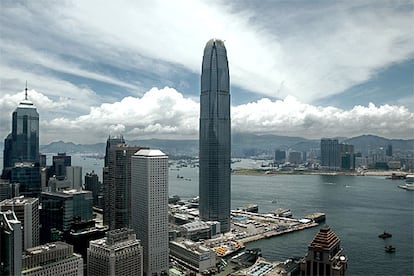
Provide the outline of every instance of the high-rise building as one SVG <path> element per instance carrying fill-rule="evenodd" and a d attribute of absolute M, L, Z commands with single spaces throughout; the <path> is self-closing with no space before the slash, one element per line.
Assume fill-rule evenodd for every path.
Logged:
<path fill-rule="evenodd" d="M 66 176 L 68 180 L 69 180 L 71 184 L 71 188 L 74 189 L 80 190 L 82 187 L 82 167 L 80 166 L 70 166 L 66 167 Z"/>
<path fill-rule="evenodd" d="M 169 262 L 168 244 L 168 156 L 159 150 L 141 149 L 132 157 L 131 169 L 132 177 L 131 191 L 132 193 L 132 226 L 141 242 L 144 249 L 143 270 L 145 275 L 158 275 L 168 273 Z"/>
<path fill-rule="evenodd" d="M 7 179 L 0 179 L 0 201 L 2 201 L 5 199 L 7 199 L 19 196 L 19 183 L 11 182 Z"/>
<path fill-rule="evenodd" d="M 18 220 L 21 222 L 22 230 L 22 250 L 39 245 L 40 237 L 39 201 L 39 198 L 28 198 L 21 196 L 10 199 L 3 200 L 0 204 L 0 211 L 5 211 L 9 210 L 14 211 Z"/>
<path fill-rule="evenodd" d="M 351 170 L 355 169 L 355 161 L 354 146 L 352 145 L 341 143 L 338 142 L 338 139 L 329 139 L 325 138 L 321 140 L 320 146 L 321 150 L 321 165 L 323 169 L 338 171 L 339 170 Z"/>
<path fill-rule="evenodd" d="M 86 173 L 86 174 L 84 178 L 85 188 L 85 190 L 91 191 L 92 192 L 93 200 L 93 206 L 100 208 L 102 208 L 101 203 L 101 195 L 102 193 L 101 188 L 101 184 L 99 181 L 98 175 L 93 171 Z"/>
<path fill-rule="evenodd" d="M 331 139 L 323 138 L 325 139 L 321 139 L 320 148 L 321 146 L 321 165 L 324 169 L 333 170 L 339 170 L 340 166 L 339 144 L 338 139 Z"/>
<path fill-rule="evenodd" d="M 9 276 L 20 275 L 22 267 L 22 243 L 21 222 L 17 218 L 14 212 L 10 210 L 4 212 L 0 211 L 0 275 Z"/>
<path fill-rule="evenodd" d="M 64 178 L 66 175 L 66 168 L 70 166 L 71 166 L 71 156 L 65 154 L 67 153 L 63 152 L 60 152 L 62 153 L 58 153 L 58 155 L 52 157 L 53 166 L 52 167 L 52 171 L 53 171 L 52 175 L 59 179 Z"/>
<path fill-rule="evenodd" d="M 60 235 L 67 235 L 75 222 L 87 222 L 93 220 L 92 203 L 92 193 L 89 191 L 65 190 L 64 191 L 50 192 L 42 192 L 41 199 L 42 208 L 40 214 L 40 219 L 42 227 L 41 236 L 41 242 L 48 242 L 60 239 L 54 237 L 54 233 L 60 233 Z"/>
<path fill-rule="evenodd" d="M 276 151 L 275 149 L 275 154 L 274 158 L 277 163 L 283 163 L 286 159 L 286 152 L 285 150 L 277 149 Z"/>
<path fill-rule="evenodd" d="M 20 163 L 16 163 L 11 169 L 10 180 L 13 183 L 19 183 L 19 194 L 30 197 L 38 197 L 41 192 L 42 188 L 41 183 L 41 171 L 39 166 L 34 163 L 28 162 L 24 162 Z"/>
<path fill-rule="evenodd" d="M 133 230 L 131 229 L 124 228 L 108 231 L 105 238 L 91 241 L 87 250 L 87 271 L 89 276 L 97 276 L 106 275 L 110 276 L 123 275 L 143 275 L 143 249 Z"/>
<path fill-rule="evenodd" d="M 305 258 L 305 262 L 302 267 L 302 275 L 308 276 L 309 275 L 320 275 L 343 276 L 347 276 L 347 265 L 348 259 L 344 253 L 340 245 L 340 240 L 332 230 L 327 226 L 323 226 L 315 236 L 308 247 L 308 252 Z"/>
<path fill-rule="evenodd" d="M 199 150 L 199 210 L 201 219 L 207 221 L 219 221 L 221 225 L 221 232 L 228 232 L 230 228 L 231 175 L 231 137 L 229 72 L 226 49 L 222 40 L 212 39 L 205 46 L 202 65 L 201 82 L 200 111 Z"/>
<path fill-rule="evenodd" d="M 106 166 L 104 169 L 104 211 L 103 218 L 104 224 L 109 226 L 110 230 L 113 230 L 130 226 L 131 210 L 131 156 L 142 148 L 140 147 L 132 147 L 124 143 L 122 144 L 116 144 L 111 140 L 106 143 L 110 146 L 106 148 L 107 156 L 105 156 Z M 114 141 L 118 141 L 117 137 Z"/>
<path fill-rule="evenodd" d="M 67 243 L 56 241 L 58 242 L 50 243 L 27 249 L 23 254 L 22 261 L 22 275 L 27 276 L 43 276 L 56 275 L 79 276 L 83 276 L 83 260 L 81 256 L 73 252 L 73 246 Z"/>
<path fill-rule="evenodd" d="M 26 88 L 25 99 L 21 101 L 12 115 L 12 132 L 7 137 L 4 142 L 3 167 L 3 178 L 8 178 L 8 170 L 14 166 L 16 162 L 24 162 L 39 163 L 39 115 L 34 105 L 27 97 L 27 85 Z"/>

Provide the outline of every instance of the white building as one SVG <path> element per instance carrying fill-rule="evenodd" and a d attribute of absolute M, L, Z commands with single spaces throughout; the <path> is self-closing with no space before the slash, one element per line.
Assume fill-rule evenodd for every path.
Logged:
<path fill-rule="evenodd" d="M 16 215 L 17 219 L 21 222 L 22 229 L 22 250 L 29 248 L 39 245 L 40 239 L 40 234 L 39 230 L 40 228 L 39 205 L 39 199 L 37 198 L 25 197 L 21 196 L 10 199 L 6 199 L 0 202 L 0 211 L 12 210 Z"/>
<path fill-rule="evenodd" d="M 141 242 L 144 249 L 143 270 L 145 275 L 159 275 L 162 273 L 168 273 L 169 264 L 168 239 L 168 156 L 159 150 L 142 149 L 135 153 L 131 160 L 131 201 L 132 215 L 131 224 Z"/>
<path fill-rule="evenodd" d="M 216 268 L 216 253 L 211 249 L 204 246 L 200 244 L 195 243 L 189 240 L 186 240 L 182 242 L 171 241 L 170 244 L 171 255 L 173 256 L 176 261 L 198 272 L 202 272 L 208 270 Z"/>
<path fill-rule="evenodd" d="M 75 189 L 80 190 L 82 186 L 82 167 L 80 166 L 70 166 L 66 167 L 66 176 L 68 180 L 69 180 L 71 184 L 71 188 Z"/>
<path fill-rule="evenodd" d="M 9 210 L 4 212 L 0 211 L 0 275 L 20 275 L 22 267 L 22 235 L 21 224 L 13 211 Z"/>
<path fill-rule="evenodd" d="M 79 254 L 73 253 L 73 246 L 63 242 L 57 242 L 51 243 L 27 249 L 23 254 L 22 261 L 22 275 L 27 276 L 45 276 L 54 275 L 77 276 L 83 275 L 83 259 Z"/>
<path fill-rule="evenodd" d="M 87 270 L 89 276 L 98 275 L 96 276 L 105 275 L 112 276 L 121 275 L 128 276 L 143 275 L 143 250 L 139 240 L 136 239 L 136 235 L 132 229 L 123 228 L 110 231 L 108 231 L 106 237 L 98 240 L 90 241 L 90 245 L 87 251 Z"/>

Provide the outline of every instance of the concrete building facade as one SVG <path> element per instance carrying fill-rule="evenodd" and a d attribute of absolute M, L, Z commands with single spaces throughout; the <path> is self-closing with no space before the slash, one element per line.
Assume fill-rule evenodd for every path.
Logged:
<path fill-rule="evenodd" d="M 91 241 L 87 252 L 87 271 L 90 276 L 97 276 L 106 275 L 110 276 L 123 275 L 143 275 L 143 249 L 133 230 L 131 229 L 124 228 L 108 231 L 105 238 Z"/>
<path fill-rule="evenodd" d="M 17 219 L 21 222 L 22 230 L 22 250 L 33 247 L 39 245 L 40 239 L 40 227 L 39 204 L 39 198 L 28 198 L 21 196 L 10 199 L 3 200 L 0 204 L 0 211 L 5 211 L 9 210 L 13 211 L 16 215 Z"/>
<path fill-rule="evenodd" d="M 169 263 L 168 234 L 168 156 L 159 150 L 142 149 L 133 156 L 131 161 L 132 181 L 132 226 L 142 243 L 144 250 L 143 267 L 144 275 L 160 275 L 168 272 Z"/>

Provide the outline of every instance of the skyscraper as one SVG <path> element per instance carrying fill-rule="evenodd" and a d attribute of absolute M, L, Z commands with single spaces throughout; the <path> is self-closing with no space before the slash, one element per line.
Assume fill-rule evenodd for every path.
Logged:
<path fill-rule="evenodd" d="M 202 66 L 201 83 L 200 110 L 199 151 L 199 203 L 200 219 L 207 221 L 219 221 L 221 225 L 221 232 L 228 232 L 230 228 L 231 170 L 231 133 L 230 110 L 229 73 L 226 49 L 222 40 L 212 39 L 205 46 Z"/>
<path fill-rule="evenodd" d="M 131 159 L 131 167 L 132 179 L 131 183 L 132 201 L 132 227 L 137 234 L 137 238 L 141 240 L 144 251 L 143 266 L 144 275 L 155 275 L 168 274 L 169 261 L 168 242 L 168 156 L 159 150 L 140 149 Z"/>
<path fill-rule="evenodd" d="M 136 235 L 132 229 L 123 228 L 110 231 L 108 231 L 105 238 L 91 241 L 88 249 L 87 250 L 87 269 L 88 275 L 92 276 L 97 275 L 97 276 L 104 275 L 112 276 L 121 275 L 136 275 L 138 276 L 143 274 L 142 266 L 143 250 L 139 240 L 136 239 Z"/>
<path fill-rule="evenodd" d="M 0 275 L 10 276 L 15 275 L 20 275 L 22 267 L 22 243 L 21 222 L 17 218 L 14 212 L 10 210 L 4 212 L 0 211 Z"/>
<path fill-rule="evenodd" d="M 131 156 L 142 148 L 129 146 L 121 139 L 115 138 L 113 142 L 110 136 L 107 142 L 107 146 L 105 159 L 106 165 L 103 176 L 104 178 L 104 217 L 103 215 L 104 224 L 109 226 L 110 230 L 113 230 L 130 226 L 131 210 Z M 116 144 L 116 142 L 121 142 L 120 144 Z"/>
<path fill-rule="evenodd" d="M 4 200 L 0 204 L 0 211 L 4 212 L 8 210 L 13 211 L 16 215 L 17 219 L 21 222 L 22 230 L 22 250 L 29 248 L 39 245 L 40 239 L 40 227 L 39 204 L 39 198 L 26 198 L 22 196 Z"/>
<path fill-rule="evenodd" d="M 39 163 L 39 115 L 34 105 L 27 97 L 27 86 L 26 88 L 25 100 L 21 101 L 12 115 L 12 132 L 7 137 L 4 142 L 4 151 L 3 176 L 5 176 L 7 170 L 14 166 L 15 162 L 26 162 Z"/>

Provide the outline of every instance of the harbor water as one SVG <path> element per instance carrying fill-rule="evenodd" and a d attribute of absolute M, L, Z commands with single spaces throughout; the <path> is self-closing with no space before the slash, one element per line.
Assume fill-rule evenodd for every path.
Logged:
<path fill-rule="evenodd" d="M 396 186 L 403 184 L 404 180 L 389 180 L 379 176 L 352 176 L 296 175 L 266 175 L 260 176 L 232 175 L 232 209 L 251 203 L 257 204 L 261 213 L 267 212 L 279 208 L 289 208 L 297 219 L 314 212 L 326 212 L 326 222 L 341 240 L 341 245 L 349 259 L 348 267 L 349 275 L 414 275 L 414 210 L 414 192 L 401 189 Z M 248 248 L 260 247 L 262 251 L 263 257 L 272 261 L 283 261 L 294 256 L 304 256 L 307 251 L 307 247 L 320 227 L 316 227 L 246 244 Z M 170 195 L 178 195 L 184 199 L 192 198 L 198 195 L 198 168 L 189 166 L 179 168 L 170 166 L 169 189 Z M 102 180 L 102 173 L 103 159 L 87 158 L 74 155 L 72 159 L 72 165 L 82 166 L 84 174 L 93 170 L 99 175 L 99 179 Z M 385 253 L 384 246 L 392 244 L 396 249 L 396 253 Z M 384 240 L 377 237 L 384 231 L 390 232 L 393 237 Z M 237 163 L 233 165 L 245 167 L 255 166 L 251 163 L 242 164 Z"/>
<path fill-rule="evenodd" d="M 341 240 L 341 245 L 349 259 L 349 275 L 414 275 L 414 250 L 413 227 L 414 213 L 413 209 L 414 197 L 414 192 L 401 189 L 396 187 L 404 182 L 403 180 L 388 180 L 383 177 L 371 176 L 358 176 L 292 175 L 266 175 L 260 176 L 232 175 L 232 209 L 251 203 L 258 204 L 260 213 L 268 212 L 278 208 L 289 208 L 297 219 L 314 212 L 326 212 L 326 219 L 325 224 L 329 225 Z M 317 227 L 247 244 L 247 248 L 261 247 L 263 256 L 270 261 L 283 261 L 289 258 L 306 255 L 308 245 L 321 227 Z M 178 195 L 183 198 L 190 198 L 198 195 L 198 177 L 197 168 L 184 167 L 177 170 L 170 170 L 170 195 Z M 384 240 L 377 237 L 384 231 L 392 232 L 392 237 Z M 383 247 L 390 244 L 397 248 L 395 253 L 386 253 Z"/>

